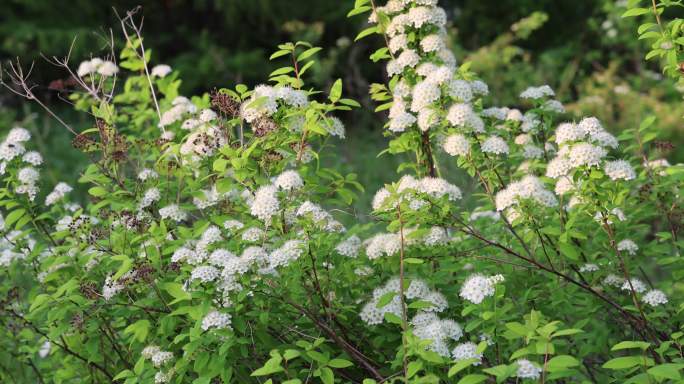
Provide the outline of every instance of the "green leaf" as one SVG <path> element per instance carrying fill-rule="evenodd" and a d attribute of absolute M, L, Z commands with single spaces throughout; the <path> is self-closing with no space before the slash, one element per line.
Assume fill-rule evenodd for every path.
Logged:
<path fill-rule="evenodd" d="M 316 361 L 320 363 L 325 364 L 329 361 L 329 358 L 323 354 L 317 351 L 307 351 L 306 354 L 311 358 Z"/>
<path fill-rule="evenodd" d="M 579 253 L 576 248 L 572 245 L 568 243 L 558 242 L 561 253 L 562 254 L 572 260 L 579 260 Z"/>
<path fill-rule="evenodd" d="M 665 363 L 648 369 L 646 372 L 658 378 L 661 378 L 677 380 L 681 380 L 681 375 L 679 371 L 684 368 L 684 364 Z"/>
<path fill-rule="evenodd" d="M 633 8 L 628 10 L 621 15 L 622 18 L 639 16 L 644 14 L 649 13 L 649 9 L 645 8 L 637 7 L 638 8 Z"/>
<path fill-rule="evenodd" d="M 330 91 L 329 98 L 333 103 L 338 101 L 340 99 L 342 92 L 342 81 L 341 79 L 337 79 L 332 86 Z"/>
<path fill-rule="evenodd" d="M 283 50 L 285 49 L 274 52 L 269 58 L 269 60 L 272 60 L 276 58 L 290 54 L 292 52 L 289 50 Z"/>
<path fill-rule="evenodd" d="M 135 374 L 131 371 L 127 369 L 123 371 L 122 371 L 113 378 L 112 381 L 116 381 L 120 379 L 127 378 L 135 376 Z"/>
<path fill-rule="evenodd" d="M 355 37 L 354 41 L 357 41 L 365 37 L 378 32 L 378 28 L 377 26 L 373 26 L 363 30 Z"/>
<path fill-rule="evenodd" d="M 391 302 L 397 294 L 397 292 L 391 291 L 386 293 L 378 299 L 378 301 L 375 307 L 379 309 L 383 308 Z"/>
<path fill-rule="evenodd" d="M 460 380 L 459 380 L 457 384 L 473 384 L 480 383 L 486 380 L 487 380 L 487 376 L 479 374 L 471 374 L 464 377 Z"/>
<path fill-rule="evenodd" d="M 297 350 L 293 349 L 287 349 L 283 354 L 284 359 L 287 360 L 291 360 L 300 356 L 301 354 L 301 352 Z"/>
<path fill-rule="evenodd" d="M 88 190 L 88 193 L 93 196 L 98 197 L 104 196 L 108 194 L 109 192 L 105 189 L 103 187 L 95 186 L 97 187 L 93 187 Z"/>
<path fill-rule="evenodd" d="M 547 370 L 550 372 L 554 372 L 564 370 L 568 368 L 574 367 L 579 365 L 580 363 L 578 360 L 571 356 L 567 355 L 560 355 L 552 358 L 547 362 Z"/>
<path fill-rule="evenodd" d="M 347 360 L 338 358 L 337 359 L 333 359 L 328 362 L 327 365 L 334 368 L 344 368 L 348 367 L 353 366 L 353 363 Z"/>
<path fill-rule="evenodd" d="M 45 303 L 51 298 L 50 295 L 44 294 L 38 294 L 32 301 L 31 305 L 29 309 L 29 312 L 33 312 L 33 311 L 41 306 Z"/>
<path fill-rule="evenodd" d="M 611 351 L 614 351 L 626 349 L 638 349 L 645 350 L 649 348 L 650 344 L 650 343 L 642 341 L 624 341 L 614 345 L 611 349 Z"/>
<path fill-rule="evenodd" d="M 191 300 L 191 294 L 184 290 L 181 284 L 172 282 L 162 284 L 163 289 L 178 301 L 187 300 Z"/>
<path fill-rule="evenodd" d="M 450 368 L 448 372 L 448 377 L 451 377 L 462 370 L 470 366 L 475 362 L 479 361 L 478 359 L 470 358 L 472 359 L 467 359 L 459 361 Z"/>
<path fill-rule="evenodd" d="M 22 208 L 10 212 L 5 219 L 5 228 L 9 228 L 12 224 L 20 219 L 26 212 L 26 210 Z"/>
<path fill-rule="evenodd" d="M 407 377 L 410 378 L 412 377 L 423 368 L 423 363 L 420 361 L 413 361 L 408 364 L 407 371 Z"/>
<path fill-rule="evenodd" d="M 323 48 L 320 47 L 315 47 L 308 49 L 300 54 L 297 58 L 298 62 L 306 59 L 312 56 L 318 52 Z"/>
<path fill-rule="evenodd" d="M 144 342 L 149 332 L 150 324 L 150 320 L 140 320 L 130 325 L 124 330 L 124 334 L 133 334 L 134 338 L 139 342 Z"/>
<path fill-rule="evenodd" d="M 612 359 L 603 364 L 602 367 L 608 369 L 616 370 L 627 369 L 639 365 L 647 365 L 647 360 L 642 356 L 628 356 L 624 357 L 620 357 Z"/>
<path fill-rule="evenodd" d="M 321 381 L 325 384 L 334 384 L 334 374 L 333 372 L 330 368 L 326 367 L 322 367 L 320 371 L 320 375 Z"/>

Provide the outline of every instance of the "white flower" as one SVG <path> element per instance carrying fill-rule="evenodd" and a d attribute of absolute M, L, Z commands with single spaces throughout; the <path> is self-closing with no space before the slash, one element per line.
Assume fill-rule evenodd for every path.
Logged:
<path fill-rule="evenodd" d="M 262 239 L 262 238 L 265 234 L 265 233 L 262 229 L 255 227 L 251 227 L 244 231 L 241 237 L 243 241 L 252 242 L 256 242 Z"/>
<path fill-rule="evenodd" d="M 43 163 L 43 159 L 40 153 L 35 151 L 31 151 L 25 153 L 22 158 L 23 161 L 30 164 L 34 166 L 38 166 L 42 164 Z"/>
<path fill-rule="evenodd" d="M 633 256 L 637 254 L 636 253 L 639 249 L 638 245 L 633 241 L 629 239 L 624 239 L 617 244 L 617 249 L 620 251 L 624 251 Z"/>
<path fill-rule="evenodd" d="M 224 228 L 230 231 L 234 231 L 242 229 L 245 225 L 243 223 L 237 220 L 236 220 L 231 219 L 224 222 L 223 225 Z"/>
<path fill-rule="evenodd" d="M 119 70 L 118 66 L 113 62 L 109 61 L 103 61 L 97 68 L 97 73 L 105 77 L 110 77 L 115 75 Z"/>
<path fill-rule="evenodd" d="M 215 268 L 211 266 L 200 266 L 192 269 L 190 280 L 199 280 L 203 283 L 214 281 L 219 275 L 219 271 Z"/>
<path fill-rule="evenodd" d="M 553 193 L 545 189 L 543 183 L 536 176 L 528 175 L 519 181 L 512 183 L 505 189 L 498 192 L 495 198 L 497 211 L 502 211 L 511 206 L 518 204 L 520 199 L 531 199 L 540 204 L 549 207 L 556 206 L 558 203 Z"/>
<path fill-rule="evenodd" d="M 622 290 L 629 291 L 633 290 L 638 293 L 642 293 L 646 291 L 648 289 L 647 288 L 646 284 L 642 281 L 638 279 L 634 278 L 633 278 L 629 280 L 630 281 L 625 280 L 620 288 Z"/>
<path fill-rule="evenodd" d="M 578 125 L 578 128 L 582 130 L 586 134 L 593 137 L 600 133 L 604 131 L 604 129 L 599 120 L 595 117 L 589 117 L 582 119 Z"/>
<path fill-rule="evenodd" d="M 413 68 L 418 64 L 420 60 L 420 56 L 413 50 L 404 50 L 396 59 L 397 64 L 401 70 L 407 67 Z"/>
<path fill-rule="evenodd" d="M 445 180 L 440 178 L 429 177 L 425 177 L 419 180 L 419 187 L 420 191 L 429 195 L 434 198 L 440 198 L 446 195 L 451 202 L 462 198 L 461 190 L 459 188 Z"/>
<path fill-rule="evenodd" d="M 151 70 L 151 76 L 154 77 L 158 77 L 162 78 L 166 76 L 170 73 L 171 73 L 172 69 L 169 65 L 163 64 L 162 64 L 154 66 Z"/>
<path fill-rule="evenodd" d="M 485 153 L 489 153 L 498 155 L 507 154 L 509 153 L 509 148 L 507 143 L 501 137 L 497 136 L 491 136 L 485 140 L 481 145 L 481 150 Z"/>
<path fill-rule="evenodd" d="M 544 155 L 544 150 L 536 146 L 528 144 L 523 147 L 523 157 L 527 159 L 531 159 L 540 158 Z"/>
<path fill-rule="evenodd" d="M 346 134 L 346 130 L 344 125 L 342 121 L 338 118 L 333 116 L 333 117 L 328 118 L 326 128 L 328 132 L 331 136 L 339 137 L 340 139 L 344 139 Z"/>
<path fill-rule="evenodd" d="M 609 285 L 613 286 L 618 287 L 622 285 L 624 281 L 624 279 L 614 274 L 609 274 L 604 278 L 602 283 L 605 285 Z"/>
<path fill-rule="evenodd" d="M 212 328 L 221 329 L 230 329 L 231 321 L 231 314 L 223 313 L 213 310 L 203 318 L 201 328 L 206 331 Z"/>
<path fill-rule="evenodd" d="M 565 109 L 563 105 L 560 101 L 551 99 L 553 100 L 548 100 L 543 104 L 542 109 L 549 112 L 560 113 L 564 113 Z"/>
<path fill-rule="evenodd" d="M 159 209 L 159 214 L 162 219 L 166 219 L 168 218 L 178 222 L 182 221 L 187 219 L 187 213 L 181 209 L 178 205 L 174 204 Z"/>
<path fill-rule="evenodd" d="M 293 170 L 287 170 L 282 173 L 275 179 L 274 184 L 277 188 L 287 191 L 289 191 L 301 188 L 303 186 L 303 182 L 298 172 Z"/>
<path fill-rule="evenodd" d="M 634 170 L 631 165 L 627 161 L 623 160 L 616 160 L 604 163 L 604 169 L 607 175 L 613 180 L 631 180 L 635 178 L 636 174 Z"/>
<path fill-rule="evenodd" d="M 440 50 L 444 48 L 445 46 L 443 38 L 437 34 L 433 34 L 425 37 L 420 41 L 420 45 L 423 52 L 435 52 Z"/>
<path fill-rule="evenodd" d="M 538 87 L 530 87 L 528 88 L 520 94 L 520 98 L 531 99 L 539 99 L 547 96 L 552 97 L 556 95 L 549 85 L 543 85 Z"/>
<path fill-rule="evenodd" d="M 528 360 L 526 359 L 520 359 L 516 362 L 518 367 L 516 373 L 516 377 L 523 379 L 531 379 L 535 380 L 539 379 L 542 370 Z"/>
<path fill-rule="evenodd" d="M 464 126 L 470 121 L 471 117 L 474 113 L 470 104 L 465 104 L 461 103 L 459 104 L 455 104 L 450 107 L 447 114 L 446 119 L 454 126 Z"/>
<path fill-rule="evenodd" d="M 473 99 L 473 94 L 470 83 L 464 80 L 455 79 L 449 82 L 448 89 L 448 95 L 456 99 L 461 102 L 469 102 Z"/>
<path fill-rule="evenodd" d="M 598 166 L 607 153 L 605 149 L 588 143 L 579 143 L 572 146 L 568 157 L 573 167 L 585 166 Z"/>
<path fill-rule="evenodd" d="M 159 351 L 152 355 L 151 360 L 154 366 L 158 368 L 166 364 L 172 360 L 173 358 L 173 353 L 165 351 Z"/>
<path fill-rule="evenodd" d="M 599 270 L 599 268 L 596 264 L 590 263 L 586 263 L 581 266 L 579 270 L 581 272 L 595 272 Z"/>
<path fill-rule="evenodd" d="M 272 251 L 269 256 L 269 266 L 274 269 L 278 267 L 284 266 L 288 265 L 291 261 L 298 259 L 300 255 L 304 252 L 304 242 L 299 240 L 290 240 L 285 242 L 281 247 Z"/>
<path fill-rule="evenodd" d="M 385 200 L 391 196 L 390 192 L 384 187 L 382 188 L 376 192 L 372 201 L 372 207 L 374 211 L 378 211 L 384 208 L 384 211 L 392 207 L 385 207 Z"/>
<path fill-rule="evenodd" d="M 276 195 L 277 188 L 272 185 L 261 186 L 256 192 L 254 199 L 250 207 L 250 213 L 254 216 L 265 222 L 269 222 L 272 216 L 276 215 L 280 207 L 280 205 Z"/>
<path fill-rule="evenodd" d="M 489 94 L 489 90 L 488 85 L 483 81 L 479 80 L 475 80 L 470 82 L 470 86 L 472 91 L 474 95 L 480 95 L 485 96 Z"/>
<path fill-rule="evenodd" d="M 17 175 L 18 180 L 24 184 L 30 185 L 34 184 L 38 181 L 39 177 L 39 172 L 35 168 L 31 167 L 27 167 L 20 169 Z"/>
<path fill-rule="evenodd" d="M 470 143 L 468 139 L 464 136 L 459 134 L 453 134 L 446 138 L 443 144 L 443 148 L 445 152 L 452 156 L 466 156 L 470 151 Z"/>
<path fill-rule="evenodd" d="M 53 204 L 60 200 L 68 193 L 72 191 L 72 187 L 67 184 L 63 182 L 59 182 L 55 187 L 51 193 L 46 196 L 45 203 L 48 207 Z"/>
<path fill-rule="evenodd" d="M 393 132 L 403 132 L 417 121 L 416 117 L 412 114 L 408 112 L 402 112 L 395 116 L 390 119 L 388 129 Z"/>
<path fill-rule="evenodd" d="M 552 178 L 558 178 L 567 175 L 573 167 L 572 163 L 567 157 L 559 155 L 550 161 L 547 165 L 546 176 Z"/>
<path fill-rule="evenodd" d="M 159 201 L 161 198 L 161 194 L 158 188 L 153 187 L 146 190 L 138 206 L 139 209 L 143 209 L 151 205 L 155 202 Z"/>
<path fill-rule="evenodd" d="M 555 140 L 557 144 L 562 144 L 571 141 L 575 141 L 582 140 L 585 136 L 585 132 L 583 129 L 572 123 L 563 123 L 558 126 L 555 132 Z"/>
<path fill-rule="evenodd" d="M 358 256 L 358 253 L 361 246 L 361 241 L 359 237 L 355 235 L 351 236 L 338 244 L 335 249 L 339 254 L 347 257 L 354 258 Z"/>
<path fill-rule="evenodd" d="M 460 290 L 459 295 L 462 298 L 476 304 L 480 304 L 486 297 L 493 296 L 495 292 L 495 285 L 499 279 L 498 278 L 494 279 L 480 274 L 473 274 L 467 278 Z"/>
<path fill-rule="evenodd" d="M 643 296 L 642 301 L 654 307 L 659 305 L 668 303 L 668 298 L 663 291 L 655 289 L 650 290 Z"/>
<path fill-rule="evenodd" d="M 404 34 L 399 34 L 394 36 L 389 40 L 389 44 L 388 46 L 390 50 L 393 54 L 395 54 L 399 51 L 407 48 L 408 46 L 408 40 L 406 35 Z"/>
<path fill-rule="evenodd" d="M 440 89 L 438 85 L 434 83 L 427 81 L 422 81 L 415 85 L 412 92 L 412 102 L 410 108 L 412 112 L 418 112 L 425 108 L 429 105 L 438 100 L 441 95 Z"/>
<path fill-rule="evenodd" d="M 138 179 L 142 181 L 153 180 L 158 178 L 158 175 L 154 170 L 146 168 L 144 169 L 138 173 Z"/>
<path fill-rule="evenodd" d="M 466 342 L 457 345 L 451 352 L 452 358 L 456 361 L 460 361 L 470 359 L 476 359 L 477 361 L 473 363 L 474 367 L 481 364 L 482 354 L 477 352 L 477 345 L 472 342 Z"/>
<path fill-rule="evenodd" d="M 102 297 L 107 301 L 114 297 L 118 292 L 125 288 L 124 286 L 117 281 L 113 280 L 111 275 L 108 275 L 106 278 L 102 288 Z"/>

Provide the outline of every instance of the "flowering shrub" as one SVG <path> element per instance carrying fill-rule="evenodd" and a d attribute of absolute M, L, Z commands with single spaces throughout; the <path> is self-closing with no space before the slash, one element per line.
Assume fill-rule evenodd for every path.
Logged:
<path fill-rule="evenodd" d="M 374 225 L 343 225 L 351 220 L 346 209 L 363 189 L 354 176 L 322 166 L 329 140 L 345 139 L 345 127 L 336 115 L 360 104 L 343 96 L 341 79 L 324 93 L 307 87 L 306 75 L 320 49 L 303 42 L 281 44 L 270 59 L 290 62 L 269 75 L 269 85 L 229 87 L 189 98 L 179 95 L 180 75 L 164 64 L 153 66 L 131 12 L 122 21 L 127 43 L 118 58 L 84 60 L 72 74 L 83 91 L 70 95 L 75 107 L 94 116 L 93 127 L 74 134 L 73 147 L 93 159 L 78 181 L 88 187 L 88 202 L 71 200 L 73 181 L 46 186 L 40 176 L 49 161 L 33 150 L 30 133 L 22 128 L 9 129 L 0 146 L 2 233 L 0 261 L 5 276 L 0 287 L 3 331 L 1 355 L 14 364 L 0 370 L 3 381 L 165 383 L 274 382 L 415 382 L 658 382 L 681 379 L 681 284 L 681 184 L 684 168 L 650 157 L 649 143 L 656 137 L 654 117 L 615 138 L 595 117 L 565 122 L 564 109 L 549 86 L 533 86 L 519 93 L 526 110 L 485 105 L 489 87 L 456 59 L 445 43 L 446 13 L 432 0 L 391 0 L 381 7 L 368 0 L 358 0 L 349 15 L 369 14 L 370 25 L 356 39 L 379 34 L 387 44 L 372 55 L 373 62 L 386 61 L 388 84 L 373 84 L 370 91 L 380 110 L 388 110 L 386 153 L 404 158 L 395 181 L 376 192 L 371 206 Z M 13 65 L 11 89 L 36 102 L 22 68 Z M 446 174 L 447 162 L 460 167 L 471 180 Z"/>

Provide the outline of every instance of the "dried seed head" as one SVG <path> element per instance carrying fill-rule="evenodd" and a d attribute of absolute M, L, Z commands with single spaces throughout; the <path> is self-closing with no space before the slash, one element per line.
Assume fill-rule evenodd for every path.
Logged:
<path fill-rule="evenodd" d="M 238 101 L 234 99 L 231 95 L 225 93 L 221 93 L 215 89 L 211 93 L 211 105 L 222 113 L 230 117 L 236 117 L 239 113 L 240 105 Z"/>
<path fill-rule="evenodd" d="M 267 118 L 261 118 L 252 123 L 252 128 L 254 132 L 257 137 L 262 137 L 274 131 L 278 128 L 277 124 L 272 120 Z"/>

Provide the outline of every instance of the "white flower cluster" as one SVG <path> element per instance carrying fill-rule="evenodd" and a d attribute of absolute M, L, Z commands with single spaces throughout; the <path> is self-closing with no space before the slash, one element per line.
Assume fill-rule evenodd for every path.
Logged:
<path fill-rule="evenodd" d="M 102 288 L 102 297 L 107 301 L 111 299 L 119 292 L 124 289 L 124 285 L 119 282 L 120 279 L 115 281 L 110 274 L 108 275 L 105 280 L 104 284 Z"/>
<path fill-rule="evenodd" d="M 512 183 L 504 189 L 498 192 L 495 197 L 496 209 L 500 212 L 508 210 L 507 214 L 512 215 L 518 212 L 514 209 L 524 200 L 531 200 L 543 206 L 550 207 L 556 206 L 558 202 L 553 192 L 546 189 L 540 179 L 529 174 L 519 181 Z"/>
<path fill-rule="evenodd" d="M 159 209 L 159 214 L 162 219 L 170 219 L 179 222 L 186 220 L 188 216 L 187 212 L 183 210 L 176 204 L 172 204 Z"/>
<path fill-rule="evenodd" d="M 153 77 L 157 77 L 162 78 L 166 76 L 170 73 L 172 72 L 172 68 L 168 65 L 164 64 L 160 64 L 155 66 L 151 69 L 150 76 Z"/>
<path fill-rule="evenodd" d="M 649 290 L 643 297 L 642 301 L 653 307 L 655 307 L 659 305 L 663 305 L 668 303 L 668 299 L 664 292 L 656 289 Z"/>
<path fill-rule="evenodd" d="M 367 325 L 377 325 L 383 322 L 385 314 L 389 313 L 397 316 L 401 316 L 400 282 L 399 278 L 392 278 L 386 282 L 384 286 L 374 289 L 372 299 L 364 305 L 360 313 L 361 318 Z M 431 307 L 422 310 L 426 313 L 442 312 L 448 307 L 448 303 L 445 297 L 439 292 L 435 290 L 431 291 L 424 281 L 416 279 L 411 281 L 409 286 L 404 292 L 406 299 L 417 299 L 431 303 Z M 419 326 L 424 324 L 413 323 L 414 326 Z M 386 301 L 389 294 L 392 298 L 388 301 Z M 452 334 L 456 335 L 458 331 L 453 331 Z M 381 299 L 388 302 L 380 303 Z"/>
<path fill-rule="evenodd" d="M 396 204 L 402 201 L 408 201 L 411 209 L 418 209 L 426 204 L 425 195 L 430 198 L 438 199 L 446 196 L 449 201 L 455 201 L 462 198 L 461 190 L 456 186 L 441 178 L 431 177 L 426 177 L 417 179 L 409 175 L 405 175 L 398 181 L 396 189 L 398 196 L 394 197 L 387 188 L 382 188 L 375 194 L 372 205 L 373 210 L 380 212 L 387 211 L 393 208 L 387 201 L 388 198 Z"/>
<path fill-rule="evenodd" d="M 318 205 L 309 201 L 304 201 L 297 209 L 295 215 L 297 217 L 310 218 L 319 229 L 323 231 L 332 233 L 339 232 L 343 232 L 346 230 L 343 224 L 338 221 L 328 212 Z"/>
<path fill-rule="evenodd" d="M 441 319 L 433 312 L 420 311 L 412 318 L 410 323 L 413 327 L 413 331 L 414 335 L 424 340 L 429 340 L 432 342 L 427 348 L 445 357 L 450 357 L 448 342 L 449 340 L 458 341 L 463 335 L 462 327 L 456 321 L 449 319 Z"/>
<path fill-rule="evenodd" d="M 35 241 L 30 236 L 22 234 L 21 231 L 16 230 L 6 233 L 0 237 L 0 267 L 8 267 L 13 261 L 23 259 L 34 249 Z M 0 232 L 4 231 L 4 218 L 0 214 Z M 26 245 L 24 246 L 18 246 L 24 238 Z"/>
<path fill-rule="evenodd" d="M 636 254 L 639 249 L 638 245 L 633 241 L 629 239 L 624 239 L 617 244 L 617 248 L 619 251 L 623 251 L 628 253 L 628 254 L 633 256 L 636 255 Z"/>
<path fill-rule="evenodd" d="M 119 70 L 118 66 L 113 62 L 108 60 L 104 60 L 96 57 L 90 60 L 86 60 L 81 62 L 77 70 L 77 75 L 80 77 L 84 77 L 88 75 L 96 74 L 96 73 L 104 77 L 110 77 L 115 75 Z"/>
<path fill-rule="evenodd" d="M 640 293 L 646 292 L 647 288 L 646 284 L 642 281 L 639 279 L 633 278 L 629 280 L 622 280 L 624 281 L 620 289 L 626 291 L 630 291 L 633 289 L 635 292 Z"/>
<path fill-rule="evenodd" d="M 53 191 L 46 196 L 45 203 L 48 206 L 52 205 L 65 197 L 67 193 L 71 192 L 73 190 L 71 186 L 63 182 L 59 182 L 54 188 Z"/>
<path fill-rule="evenodd" d="M 230 329 L 231 321 L 231 315 L 229 314 L 220 312 L 216 310 L 211 310 L 202 320 L 201 328 L 205 331 L 212 329 Z"/>
<path fill-rule="evenodd" d="M 487 276 L 480 274 L 473 274 L 468 277 L 461 288 L 459 296 L 475 304 L 480 304 L 487 297 L 493 296 L 495 292 L 495 285 L 504 281 L 504 277 L 501 275 Z"/>
<path fill-rule="evenodd" d="M 542 371 L 541 369 L 527 359 L 520 359 L 516 361 L 518 367 L 516 373 L 516 377 L 523 379 L 529 379 L 538 380 Z"/>
<path fill-rule="evenodd" d="M 139 172 L 137 178 L 138 176 L 138 179 L 144 182 L 148 180 L 154 180 L 158 179 L 159 176 L 157 172 L 153 170 L 148 168 L 145 168 Z"/>
<path fill-rule="evenodd" d="M 472 365 L 476 366 L 481 364 L 482 354 L 477 352 L 477 344 L 470 342 L 466 342 L 457 345 L 452 351 L 451 356 L 456 362 L 471 359 L 477 359 Z"/>
<path fill-rule="evenodd" d="M 162 114 L 159 124 L 160 127 L 163 127 L 171 125 L 183 119 L 184 116 L 189 113 L 193 113 L 197 112 L 197 107 L 187 98 L 183 96 L 177 96 L 172 102 L 171 107 Z"/>
<path fill-rule="evenodd" d="M 151 360 L 154 366 L 158 368 L 172 361 L 174 357 L 172 352 L 164 351 L 159 347 L 155 345 L 150 345 L 145 347 L 141 353 L 143 358 Z"/>
<path fill-rule="evenodd" d="M 288 86 L 281 86 L 273 87 L 265 85 L 259 85 L 254 88 L 252 95 L 241 106 L 241 117 L 250 124 L 261 118 L 271 116 L 277 111 L 279 100 L 290 106 L 298 108 L 302 108 L 308 105 L 308 94 L 304 91 L 294 89 Z"/>
<path fill-rule="evenodd" d="M 445 118 L 451 125 L 479 132 L 483 131 L 485 125 L 469 104 L 476 96 L 486 95 L 489 91 L 487 85 L 480 80 L 468 81 L 455 78 L 456 61 L 453 54 L 447 47 L 445 36 L 446 13 L 435 1 L 427 0 L 416 2 L 415 6 L 411 6 L 411 2 L 392 0 L 382 7 L 378 7 L 370 17 L 371 22 L 377 22 L 377 12 L 390 16 L 390 22 L 386 29 L 389 40 L 388 47 L 395 58 L 388 62 L 387 71 L 390 76 L 399 75 L 399 80 L 392 90 L 393 100 L 389 113 L 388 130 L 399 133 L 415 126 L 422 132 L 441 125 Z M 441 112 L 441 99 L 454 103 L 445 117 Z M 409 36 L 423 36 L 418 39 L 409 38 Z"/>
<path fill-rule="evenodd" d="M 339 243 L 335 248 L 336 252 L 343 256 L 353 258 L 357 257 L 362 244 L 361 243 L 361 239 L 357 235 L 353 235 Z"/>
<path fill-rule="evenodd" d="M 561 123 L 555 131 L 555 140 L 559 147 L 556 157 L 547 164 L 546 176 L 557 179 L 569 175 L 571 171 L 579 167 L 600 167 L 602 163 L 606 174 L 613 180 L 630 180 L 635 178 L 635 172 L 629 163 L 623 160 L 609 161 L 603 161 L 610 149 L 618 148 L 618 140 L 603 128 L 600 122 L 594 116 L 581 120 L 579 124 L 569 123 Z"/>
<path fill-rule="evenodd" d="M 17 178 L 20 184 L 14 189 L 17 194 L 26 194 L 31 202 L 34 200 L 39 190 L 37 183 L 40 177 L 38 170 L 30 166 L 29 167 L 25 167 L 19 170 L 17 174 Z"/>
<path fill-rule="evenodd" d="M 547 97 L 554 97 L 555 93 L 549 85 L 544 85 L 537 87 L 529 87 L 520 94 L 520 98 L 527 99 L 539 99 Z"/>

